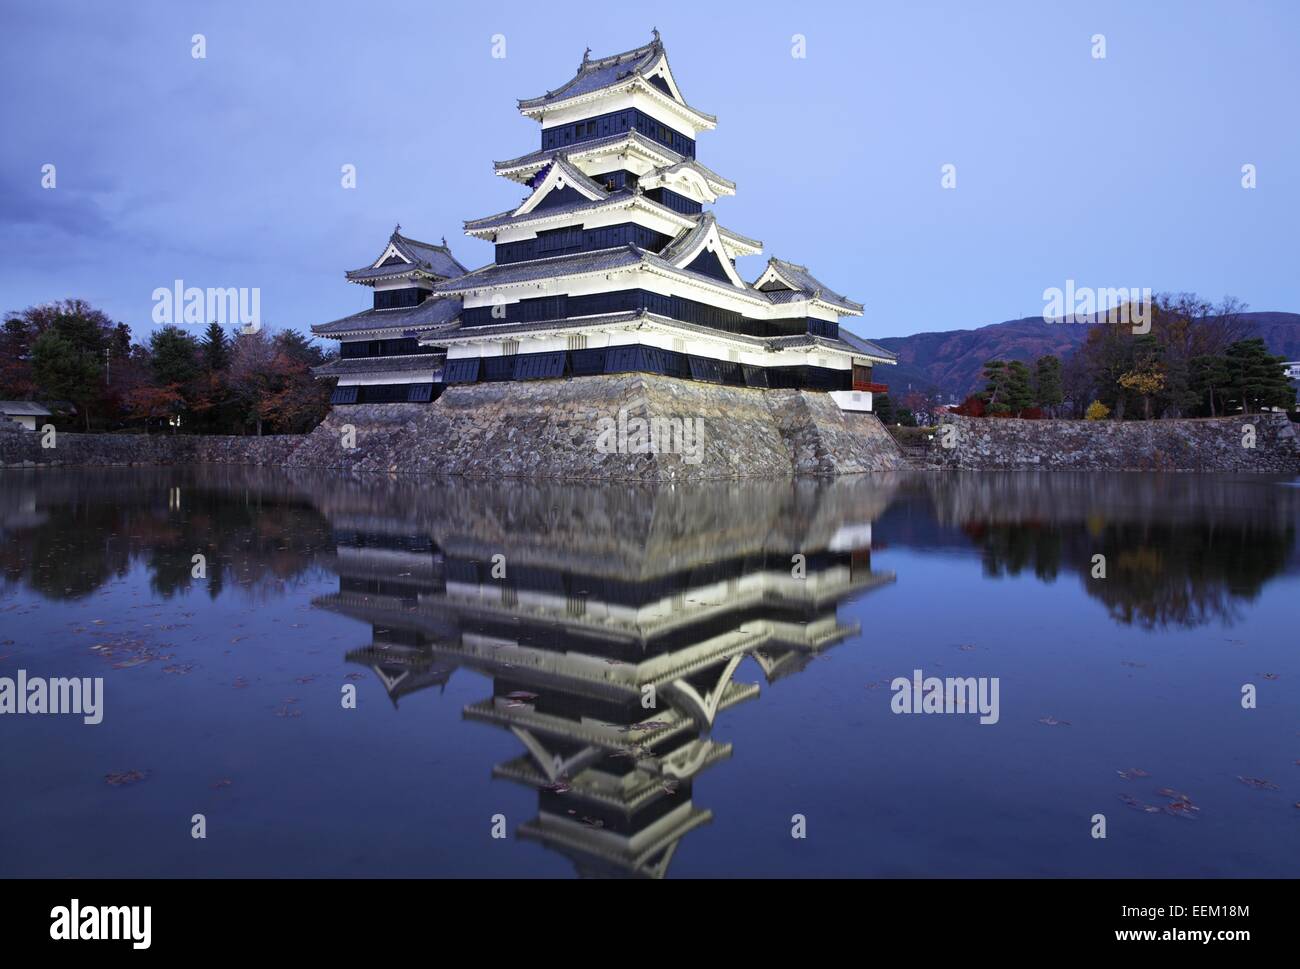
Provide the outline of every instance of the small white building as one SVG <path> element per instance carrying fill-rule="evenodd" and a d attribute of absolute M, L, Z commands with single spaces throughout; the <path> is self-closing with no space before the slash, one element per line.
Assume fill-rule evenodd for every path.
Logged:
<path fill-rule="evenodd" d="M 41 404 L 30 401 L 0 401 L 0 415 L 7 419 L 17 423 L 27 430 L 32 431 L 37 430 L 38 421 L 43 424 L 52 416 L 52 412 Z"/>

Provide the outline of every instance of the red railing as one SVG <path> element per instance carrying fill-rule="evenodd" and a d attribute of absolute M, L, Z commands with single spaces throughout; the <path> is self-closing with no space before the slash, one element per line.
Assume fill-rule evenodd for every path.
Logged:
<path fill-rule="evenodd" d="M 878 394 L 888 394 L 888 385 L 877 383 L 872 383 L 854 382 L 852 389 L 855 391 L 863 391 Z"/>

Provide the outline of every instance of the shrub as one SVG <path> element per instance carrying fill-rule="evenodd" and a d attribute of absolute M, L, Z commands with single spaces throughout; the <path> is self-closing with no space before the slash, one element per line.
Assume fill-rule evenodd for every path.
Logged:
<path fill-rule="evenodd" d="M 1100 401 L 1094 400 L 1088 407 L 1085 414 L 1086 419 L 1090 421 L 1097 421 L 1104 420 L 1110 415 L 1110 409 Z"/>

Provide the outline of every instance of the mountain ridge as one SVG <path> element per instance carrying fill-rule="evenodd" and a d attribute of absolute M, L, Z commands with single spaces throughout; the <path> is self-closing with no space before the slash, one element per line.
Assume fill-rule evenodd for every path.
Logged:
<path fill-rule="evenodd" d="M 865 337 L 898 355 L 898 365 L 876 367 L 875 379 L 890 386 L 893 397 L 900 398 L 910 389 L 925 392 L 933 390 L 959 401 L 982 387 L 983 364 L 990 359 L 1021 360 L 1027 363 L 1044 354 L 1054 354 L 1064 359 L 1083 344 L 1090 324 L 1057 322 L 1047 324 L 1040 314 L 969 329 L 924 332 L 902 337 Z M 1263 338 L 1270 352 L 1290 360 L 1300 360 L 1300 314 L 1278 311 L 1243 312 L 1241 316 L 1250 323 L 1251 335 Z"/>

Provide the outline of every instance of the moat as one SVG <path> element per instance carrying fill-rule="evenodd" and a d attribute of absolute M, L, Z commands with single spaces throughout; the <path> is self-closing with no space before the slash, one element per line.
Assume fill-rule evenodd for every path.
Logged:
<path fill-rule="evenodd" d="M 0 875 L 566 876 L 574 873 L 655 876 L 1295 876 L 1300 873 L 1300 660 L 1295 629 L 1300 591 L 1297 479 L 1265 475 L 900 471 L 835 478 L 590 486 L 200 466 L 0 472 L 0 677 L 102 677 L 102 723 L 64 715 L 0 716 Z M 919 669 L 932 676 L 998 681 L 996 723 L 968 713 L 895 716 L 890 683 Z M 1106 838 L 1093 838 L 1094 815 L 1106 816 Z M 190 836 L 201 813 L 207 838 Z"/>

